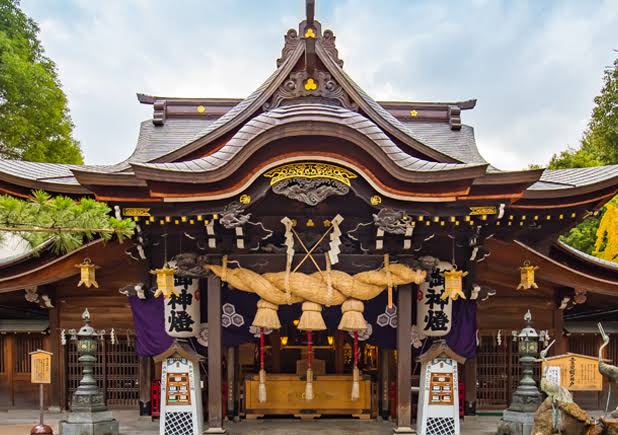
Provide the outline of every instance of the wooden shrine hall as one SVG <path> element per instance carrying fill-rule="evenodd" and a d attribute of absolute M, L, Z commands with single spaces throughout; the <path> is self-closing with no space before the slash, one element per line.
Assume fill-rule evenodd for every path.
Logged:
<path fill-rule="evenodd" d="M 28 197 L 34 188 L 74 198 L 88 196 L 108 203 L 119 217 L 130 217 L 138 223 L 134 239 L 124 243 L 95 241 L 59 257 L 46 244 L 0 260 L 0 406 L 33 406 L 37 397 L 27 388 L 28 352 L 40 346 L 53 352 L 53 377 L 46 403 L 65 409 L 79 379 L 75 343 L 69 339 L 71 329 L 80 328 L 82 310 L 89 308 L 93 325 L 108 332 L 99 349 L 96 376 L 110 407 L 134 407 L 146 415 L 158 408 L 157 385 L 162 368 L 153 361 L 178 339 L 204 358 L 200 366 L 205 417 L 210 428 L 221 428 L 226 418 L 347 416 L 366 419 L 391 417 L 403 433 L 416 416 L 422 356 L 437 343 L 446 344 L 458 358 L 460 406 L 466 414 L 507 407 L 519 376 L 513 332 L 522 328 L 527 309 L 546 340 L 556 339 L 553 355 L 583 350 L 582 339 L 567 329 L 564 313 L 585 313 L 618 305 L 618 266 L 584 254 L 559 242 L 558 236 L 604 205 L 618 190 L 618 166 L 578 169 L 502 171 L 489 164 L 478 151 L 473 128 L 464 123 L 465 112 L 474 109 L 477 100 L 445 102 L 375 101 L 347 75 L 337 49 L 335 34 L 314 18 L 314 1 L 307 1 L 306 19 L 286 34 L 273 74 L 245 99 L 179 98 L 138 94 L 139 103 L 153 106 L 153 117 L 141 123 L 136 148 L 128 159 L 111 166 L 83 166 L 0 160 L 0 191 L 18 197 Z M 96 287 L 77 287 L 80 263 L 87 257 L 96 267 Z M 612 337 L 613 355 L 618 352 Z"/>

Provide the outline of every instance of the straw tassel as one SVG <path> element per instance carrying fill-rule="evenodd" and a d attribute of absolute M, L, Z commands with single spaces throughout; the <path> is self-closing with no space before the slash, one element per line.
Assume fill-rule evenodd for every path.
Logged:
<path fill-rule="evenodd" d="M 262 299 L 257 302 L 257 309 L 255 317 L 252 326 L 268 329 L 279 329 L 281 326 L 278 316 L 278 305 L 269 302 Z"/>
<path fill-rule="evenodd" d="M 351 400 L 354 401 L 358 400 L 360 397 L 360 372 L 358 366 L 358 333 L 356 330 L 354 333 L 354 358 L 353 379 L 351 395 Z"/>
<path fill-rule="evenodd" d="M 326 330 L 327 328 L 321 314 L 322 309 L 321 305 L 313 302 L 305 301 L 302 305 L 302 314 L 298 326 L 298 330 L 308 331 L 313 330 L 317 331 L 322 330 Z"/>
<path fill-rule="evenodd" d="M 363 316 L 364 306 L 363 302 L 355 299 L 348 299 L 341 305 L 342 315 L 338 328 L 340 330 L 348 331 L 352 332 L 363 331 L 367 328 L 367 322 Z"/>
<path fill-rule="evenodd" d="M 261 403 L 266 402 L 267 398 L 265 381 L 266 383 L 266 373 L 264 367 L 264 328 L 260 328 L 260 369 L 259 373 L 258 396 L 258 401 Z"/>
<path fill-rule="evenodd" d="M 312 331 L 307 329 L 307 340 L 308 344 L 307 361 L 306 384 L 305 395 L 305 399 L 309 401 L 314 399 L 313 387 L 312 380 L 313 382 L 312 359 Z"/>

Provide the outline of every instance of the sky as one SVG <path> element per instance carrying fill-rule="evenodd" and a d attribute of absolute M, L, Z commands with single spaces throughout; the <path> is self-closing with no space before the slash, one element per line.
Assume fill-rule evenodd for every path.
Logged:
<path fill-rule="evenodd" d="M 487 0 L 418 1 L 408 0 L 316 0 L 316 18 L 335 33 L 340 56 L 349 75 L 376 100 L 441 101 L 478 100 L 475 110 L 462 112 L 463 123 L 474 126 L 478 147 L 486 159 L 501 169 L 522 169 L 533 163 L 545 165 L 554 153 L 577 146 L 590 116 L 594 98 L 601 90 L 603 69 L 611 65 L 618 49 L 618 3 L 614 0 L 509 1 Z M 296 28 L 304 16 L 304 0 L 21 0 L 22 9 L 39 23 L 45 52 L 56 63 L 76 127 L 75 132 L 89 164 L 115 163 L 129 156 L 136 142 L 140 120 L 152 118 L 152 107 L 137 103 L 136 92 L 165 96 L 204 97 L 246 97 L 274 71 L 287 28 Z"/>

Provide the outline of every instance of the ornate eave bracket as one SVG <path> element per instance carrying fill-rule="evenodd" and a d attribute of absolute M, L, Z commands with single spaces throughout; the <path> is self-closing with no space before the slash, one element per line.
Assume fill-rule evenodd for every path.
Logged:
<path fill-rule="evenodd" d="M 332 30 L 325 30 L 322 35 L 321 25 L 318 21 L 314 21 L 312 25 L 308 25 L 306 20 L 299 23 L 299 30 L 293 29 L 289 29 L 284 37 L 284 46 L 282 50 L 281 57 L 276 60 L 277 67 L 280 67 L 301 42 L 311 39 L 315 39 L 337 64 L 342 68 L 345 63 L 339 57 L 338 51 L 336 47 L 336 37 Z"/>

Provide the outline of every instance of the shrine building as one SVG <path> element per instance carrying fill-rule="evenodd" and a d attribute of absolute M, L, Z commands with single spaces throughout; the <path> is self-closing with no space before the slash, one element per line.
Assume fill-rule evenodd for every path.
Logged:
<path fill-rule="evenodd" d="M 55 255 L 48 243 L 31 250 L 18 239 L 0 264 L 0 407 L 37 407 L 36 387 L 30 384 L 29 352 L 38 348 L 52 352 L 52 385 L 46 396 L 47 405 L 66 409 L 81 376 L 72 329 L 82 326 L 81 313 L 88 307 L 94 327 L 107 331 L 100 343 L 95 373 L 110 408 L 130 408 L 146 416 L 171 394 L 157 391 L 162 366 L 154 360 L 178 342 L 202 357 L 203 409 L 206 427 L 225 427 L 225 419 L 281 416 L 392 419 L 399 428 L 411 427 L 417 414 L 421 367 L 442 345 L 449 348 L 458 373 L 434 400 L 457 403 L 446 393 L 458 387 L 462 415 L 506 409 L 520 377 L 515 333 L 522 328 L 528 309 L 544 343 L 555 340 L 550 356 L 573 352 L 595 357 L 599 340 L 592 321 L 618 303 L 618 265 L 587 255 L 562 243 L 558 237 L 599 209 L 618 192 L 618 166 L 572 169 L 503 171 L 491 165 L 478 150 L 473 126 L 466 124 L 466 114 L 475 108 L 476 100 L 442 102 L 376 101 L 348 76 L 333 33 L 314 18 L 313 2 L 308 0 L 306 18 L 285 34 L 280 57 L 272 60 L 273 73 L 246 99 L 184 98 L 138 94 L 139 103 L 152 106 L 152 117 L 142 122 L 132 156 L 114 165 L 73 165 L 0 160 L 0 191 L 24 199 L 35 189 L 76 198 L 88 197 L 107 202 L 117 216 L 136 220 L 136 236 L 125 242 L 95 240 L 66 255 Z M 581 406 L 603 407 L 610 387 L 606 381 L 602 390 L 577 393 Z M 94 263 L 97 286 L 77 287 L 84 258 Z M 612 336 L 607 358 L 618 360 L 618 341 Z"/>

